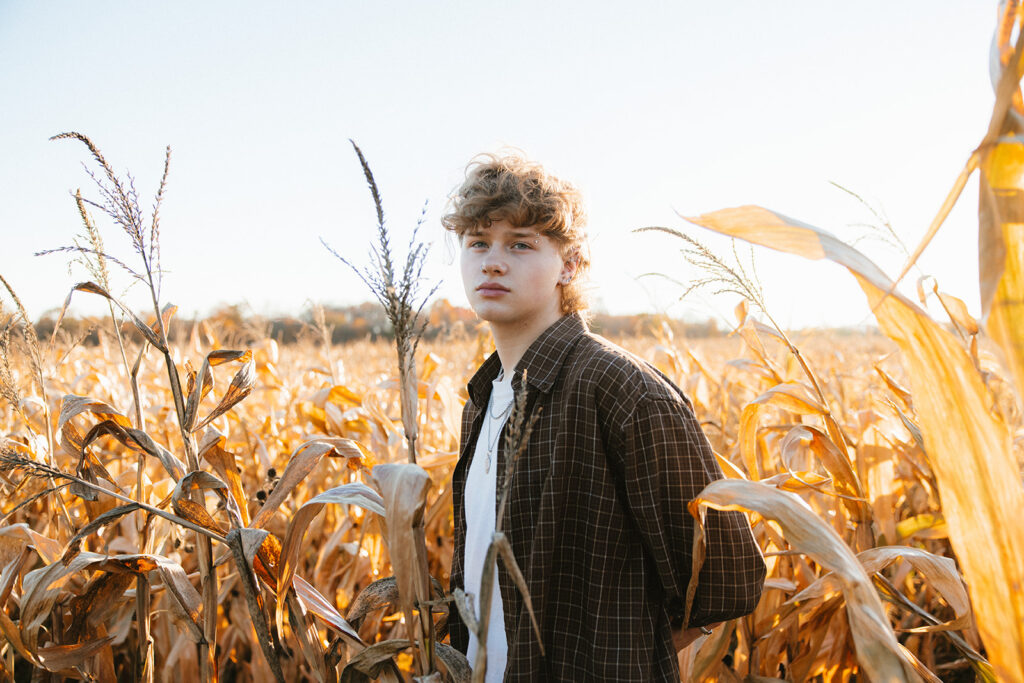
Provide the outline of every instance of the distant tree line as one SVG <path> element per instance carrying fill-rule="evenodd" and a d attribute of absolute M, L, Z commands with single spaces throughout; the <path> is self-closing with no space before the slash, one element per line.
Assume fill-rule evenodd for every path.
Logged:
<path fill-rule="evenodd" d="M 215 337 L 221 345 L 241 345 L 269 337 L 284 345 L 304 340 L 322 341 L 328 337 L 335 345 L 360 340 L 392 339 L 392 332 L 382 309 L 375 301 L 355 305 L 308 308 L 296 317 L 270 317 L 255 315 L 239 305 L 223 306 L 208 316 L 201 318 L 175 317 L 169 328 L 170 338 L 181 341 L 195 334 Z M 684 321 L 657 314 L 613 315 L 605 313 L 595 313 L 589 324 L 594 331 L 610 338 L 649 335 L 666 326 L 676 335 L 694 338 L 719 336 L 724 333 L 715 320 Z M 452 305 L 446 300 L 439 300 L 423 312 L 427 324 L 424 337 L 427 341 L 448 335 L 475 334 L 480 323 L 470 309 Z M 101 334 L 109 334 L 109 320 L 100 316 L 76 317 L 68 315 L 61 322 L 58 336 L 64 340 L 91 345 L 99 343 Z M 56 313 L 47 313 L 35 325 L 40 338 L 48 339 L 52 336 L 56 319 Z M 137 341 L 140 337 L 131 324 L 124 324 L 121 332 Z"/>

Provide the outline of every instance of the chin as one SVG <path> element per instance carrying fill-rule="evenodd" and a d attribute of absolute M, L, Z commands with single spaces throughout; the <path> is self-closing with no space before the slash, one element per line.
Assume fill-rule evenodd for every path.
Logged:
<path fill-rule="evenodd" d="M 489 302 L 481 302 L 473 307 L 474 313 L 481 319 L 487 322 L 500 324 L 512 321 L 520 317 L 506 308 L 499 305 L 495 305 Z"/>
<path fill-rule="evenodd" d="M 494 310 L 493 308 L 486 306 L 481 306 L 474 309 L 475 314 L 483 321 L 500 323 L 504 321 L 507 316 L 502 314 L 502 312 Z"/>

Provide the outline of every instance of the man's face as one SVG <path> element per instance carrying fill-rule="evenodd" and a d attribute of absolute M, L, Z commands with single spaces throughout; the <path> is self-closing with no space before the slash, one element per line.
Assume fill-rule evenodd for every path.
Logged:
<path fill-rule="evenodd" d="M 574 264 L 563 259 L 559 245 L 549 237 L 538 233 L 535 228 L 516 228 L 504 220 L 499 220 L 487 227 L 468 232 L 462 237 L 461 268 L 464 287 L 471 306 L 478 316 L 496 326 L 531 326 L 552 323 L 561 316 L 561 287 L 574 272 Z"/>

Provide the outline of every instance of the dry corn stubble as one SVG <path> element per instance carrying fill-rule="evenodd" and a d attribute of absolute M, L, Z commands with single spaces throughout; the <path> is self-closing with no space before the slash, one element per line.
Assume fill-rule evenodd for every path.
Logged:
<path fill-rule="evenodd" d="M 898 397 L 874 368 L 880 362 L 891 381 L 909 382 L 886 340 L 824 337 L 797 339 L 822 381 L 823 389 L 833 409 L 843 394 L 843 426 L 852 439 L 852 474 L 833 477 L 839 466 L 818 458 L 810 442 L 814 426 L 791 423 L 798 417 L 782 406 L 766 406 L 759 425 L 762 441 L 757 457 L 766 480 L 783 476 L 777 485 L 803 498 L 815 515 L 852 546 L 852 490 L 860 486 L 868 503 L 879 501 L 894 530 L 900 524 L 909 537 L 884 541 L 949 556 L 953 550 L 940 527 L 921 525 L 920 517 L 946 520 L 933 485 L 934 476 L 913 435 L 886 399 Z M 271 389 L 268 378 L 258 382 L 253 395 L 213 422 L 224 437 L 220 447 L 233 454 L 250 519 L 260 515 L 259 492 L 273 493 L 284 481 L 288 458 L 315 433 L 377 446 L 380 460 L 402 461 L 404 455 L 389 436 L 396 420 L 380 421 L 353 403 L 376 403 L 382 417 L 397 417 L 400 408 L 393 373 L 393 349 L 383 342 L 331 349 L 345 371 L 345 384 L 332 385 L 330 377 L 316 370 L 324 361 L 323 349 L 308 344 L 278 348 L 274 370 L 281 387 Z M 712 637 L 700 646 L 696 661 L 713 678 L 729 667 L 739 675 L 779 676 L 783 671 L 805 671 L 808 677 L 834 670 L 855 671 L 856 660 L 837 616 L 845 613 L 844 601 L 833 593 L 789 603 L 789 599 L 820 581 L 827 571 L 812 559 L 793 554 L 782 529 L 759 517 L 754 529 L 772 567 L 765 598 L 753 616 L 734 625 L 736 641 L 723 643 Z M 294 567 L 295 587 L 311 582 L 327 602 L 303 598 L 321 640 L 342 654 L 339 669 L 359 651 L 343 615 L 362 588 L 393 573 L 375 516 L 354 505 L 327 504 L 310 521 L 303 536 L 279 561 Z M 662 337 L 627 340 L 624 344 L 668 371 L 691 397 L 719 455 L 741 477 L 746 471 L 739 439 L 742 408 L 771 388 L 765 374 L 749 368 L 761 361 L 738 339 L 689 342 Z M 121 354 L 112 340 L 104 346 L 77 348 L 54 375 L 54 384 L 117 406 L 131 395 L 102 377 L 116 376 Z M 241 673 L 265 666 L 251 631 L 242 593 L 224 564 L 220 618 L 221 668 Z M 28 565 L 16 570 L 5 612 L 16 625 L 24 595 L 20 578 L 38 565 L 52 533 L 54 548 L 43 562 L 57 562 L 67 540 L 49 520 L 42 500 L 15 513 L 6 530 L 21 548 L 34 547 Z M 325 457 L 291 489 L 265 527 L 287 540 L 287 522 L 307 514 L 299 508 L 331 489 L 356 483 L 349 458 Z M 170 617 L 175 605 L 162 579 L 152 580 L 154 650 L 158 660 L 170 660 L 181 671 L 198 673 L 198 660 L 179 645 L 187 636 Z M 928 613 L 950 622 L 960 609 L 904 561 L 882 570 L 884 576 Z M 457 405 L 462 401 L 450 387 L 461 386 L 473 370 L 478 342 L 470 337 L 427 349 L 451 384 L 437 386 Z M 454 451 L 457 445 L 440 417 L 445 405 L 436 394 L 421 397 L 421 457 Z M 444 582 L 451 555 L 450 517 L 426 514 L 424 532 L 430 573 Z M 83 552 L 123 552 L 141 541 L 130 516 L 83 540 Z M 395 607 L 385 603 L 359 621 L 358 635 L 365 643 L 405 638 Z M 160 436 L 170 390 L 156 371 L 143 369 L 141 385 L 148 398 L 145 415 L 149 432 Z M 919 634 L 897 631 L 898 639 L 921 661 L 931 649 L 935 666 L 956 665 L 964 656 L 938 633 L 929 644 Z M 91 447 L 115 480 L 134 482 L 135 458 L 123 443 L 109 438 Z M 171 530 L 153 551 L 179 562 L 195 588 L 195 556 L 188 551 L 188 539 Z M 169 500 L 176 486 L 158 459 L 150 457 L 144 474 L 149 501 Z M 783 383 L 799 380 L 780 343 L 771 337 L 761 340 L 766 358 L 782 375 Z M 429 470 L 434 486 L 425 510 L 444 497 L 451 464 Z M 917 629 L 933 624 L 899 607 L 888 614 L 898 628 Z M 128 666 L 135 631 L 129 619 L 128 640 L 111 650 L 115 667 Z M 281 662 L 286 677 L 314 676 L 299 653 Z M 17 443 L 26 432 L 15 410 L 5 409 L 3 429 Z M 918 397 L 910 384 L 905 417 L 916 425 Z M 74 519 L 88 519 L 83 502 L 67 497 Z M 72 574 L 65 585 L 81 592 L 88 584 L 84 575 Z M 4 513 L 18 497 L 45 483 L 41 480 L 6 498 Z M 972 626 L 959 631 L 978 651 L 982 647 Z M 316 417 L 334 406 L 344 418 L 327 422 Z M 227 509 L 211 513 L 219 525 L 229 525 Z M 732 664 L 707 656 L 720 648 Z M 281 621 L 283 637 L 290 641 L 291 625 Z M 257 376 L 268 376 L 256 354 Z M 115 600 L 128 605 L 131 590 Z M 206 354 L 199 348 L 189 354 L 200 359 Z M 169 443 L 175 450 L 174 431 L 168 430 Z M 397 659 L 408 672 L 411 660 Z"/>

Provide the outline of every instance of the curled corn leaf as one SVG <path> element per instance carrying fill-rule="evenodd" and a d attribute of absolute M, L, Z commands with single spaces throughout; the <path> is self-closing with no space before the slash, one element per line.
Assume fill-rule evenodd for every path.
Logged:
<path fill-rule="evenodd" d="M 215 350 L 207 355 L 194 383 L 190 381 L 191 388 L 185 408 L 184 427 L 190 431 L 198 431 L 249 395 L 255 383 L 255 367 L 251 351 Z M 212 367 L 228 362 L 237 362 L 242 364 L 241 368 L 237 371 L 222 399 L 210 414 L 196 425 L 199 404 L 202 399 L 213 387 Z"/>
<path fill-rule="evenodd" d="M 66 312 L 75 291 L 80 291 L 99 295 L 107 299 L 117 306 L 132 322 L 147 341 L 162 352 L 167 352 L 167 348 L 149 325 L 142 320 L 119 300 L 111 295 L 101 286 L 92 282 L 85 282 L 74 285 L 66 298 L 54 327 L 54 335 L 55 335 Z"/>
<path fill-rule="evenodd" d="M 252 522 L 253 527 L 264 527 L 270 520 L 276 511 L 293 490 L 313 469 L 323 456 L 330 454 L 360 461 L 363 455 L 354 441 L 341 438 L 320 438 L 304 442 L 290 456 L 286 467 L 273 491 L 268 497 L 260 511 Z"/>
<path fill-rule="evenodd" d="M 850 631 L 856 645 L 858 660 L 864 672 L 874 681 L 917 681 L 911 662 L 900 648 L 872 583 L 854 554 L 833 529 L 824 522 L 797 496 L 756 482 L 733 479 L 724 479 L 710 483 L 690 504 L 691 513 L 697 518 L 700 505 L 722 510 L 750 510 L 779 523 L 790 546 L 814 559 L 818 564 L 834 572 L 844 594 Z"/>
<path fill-rule="evenodd" d="M 823 230 L 760 207 L 746 206 L 691 218 L 698 225 L 768 247 L 814 259 L 827 258 L 849 269 L 863 290 L 883 332 L 898 344 L 904 357 L 925 448 L 938 483 L 951 543 L 961 565 L 978 619 L 979 629 L 997 675 L 1003 680 L 1024 680 L 1024 590 L 1024 531 L 1017 518 L 1024 505 L 1021 476 L 1006 425 L 990 412 L 991 397 L 973 362 L 958 340 L 938 325 L 912 301 L 892 289 L 892 282 L 863 254 Z"/>
<path fill-rule="evenodd" d="M 382 516 L 385 514 L 384 501 L 376 491 L 362 483 L 350 483 L 325 491 L 306 502 L 298 509 L 289 522 L 282 546 L 279 575 L 277 581 L 277 593 L 278 597 L 276 615 L 277 626 L 280 632 L 283 625 L 283 611 L 285 595 L 292 586 L 292 581 L 299 558 L 303 536 L 308 526 L 327 504 L 339 504 L 356 505 Z"/>

